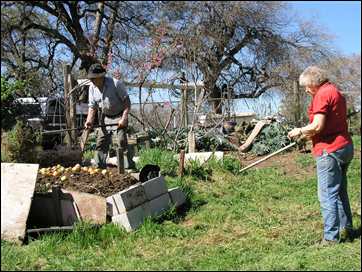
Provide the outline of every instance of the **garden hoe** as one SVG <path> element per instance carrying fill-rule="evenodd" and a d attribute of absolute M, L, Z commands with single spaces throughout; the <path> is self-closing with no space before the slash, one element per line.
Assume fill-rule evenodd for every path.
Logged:
<path fill-rule="evenodd" d="M 89 136 L 91 129 L 83 128 L 85 127 L 81 128 L 77 127 L 79 128 L 74 128 L 57 130 L 43 131 L 42 134 L 55 134 L 69 131 L 80 130 L 84 130 L 80 138 L 80 146 L 82 153 L 84 150 L 84 148 Z M 110 124 L 94 126 L 93 128 L 99 128 L 111 126 L 118 126 L 118 123 L 113 123 L 115 124 Z"/>
<path fill-rule="evenodd" d="M 278 154 L 283 151 L 288 149 L 296 145 L 297 143 L 298 142 L 294 142 L 280 149 L 265 157 L 245 167 L 238 172 L 240 173 L 260 163 Z"/>

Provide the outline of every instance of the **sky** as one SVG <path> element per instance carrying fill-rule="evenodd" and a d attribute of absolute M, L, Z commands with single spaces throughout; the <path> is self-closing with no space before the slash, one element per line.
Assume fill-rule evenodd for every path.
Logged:
<path fill-rule="evenodd" d="M 361 1 L 289 1 L 294 10 L 300 15 L 302 19 L 313 19 L 322 27 L 330 33 L 335 35 L 335 39 L 332 44 L 344 54 L 348 55 L 361 53 Z"/>

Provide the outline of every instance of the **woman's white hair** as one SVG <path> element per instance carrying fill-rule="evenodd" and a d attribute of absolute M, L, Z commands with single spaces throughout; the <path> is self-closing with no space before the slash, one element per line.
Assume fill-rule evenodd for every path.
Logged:
<path fill-rule="evenodd" d="M 308 66 L 303 72 L 300 76 L 299 79 L 299 84 L 302 86 L 309 86 L 314 87 L 319 86 L 323 83 L 329 80 L 327 76 L 327 72 L 324 70 L 316 66 Z"/>

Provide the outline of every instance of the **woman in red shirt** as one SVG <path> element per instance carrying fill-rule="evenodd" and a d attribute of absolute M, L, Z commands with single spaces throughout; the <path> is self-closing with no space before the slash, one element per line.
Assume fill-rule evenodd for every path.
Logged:
<path fill-rule="evenodd" d="M 352 238 L 352 217 L 347 190 L 347 179 L 346 175 L 348 166 L 353 157 L 353 146 L 351 138 L 348 132 L 347 117 L 346 100 L 336 86 L 329 81 L 325 71 L 315 66 L 310 66 L 300 75 L 299 82 L 301 86 L 305 86 L 306 92 L 312 96 L 312 100 L 308 110 L 310 122 L 307 126 L 291 130 L 288 134 L 289 138 L 305 137 L 311 139 L 313 144 L 313 154 L 316 159 L 318 182 L 318 196 L 320 203 L 324 224 L 324 236 L 322 242 L 324 244 L 339 242 Z"/>

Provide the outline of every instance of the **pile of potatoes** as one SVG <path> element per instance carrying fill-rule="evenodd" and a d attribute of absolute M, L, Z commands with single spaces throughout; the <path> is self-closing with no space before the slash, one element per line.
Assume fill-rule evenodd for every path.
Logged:
<path fill-rule="evenodd" d="M 92 167 L 81 167 L 80 163 L 75 165 L 76 166 L 65 168 L 59 164 L 57 165 L 52 167 L 44 168 L 39 169 L 39 173 L 44 176 L 49 177 L 53 176 L 54 177 L 60 177 L 60 181 L 65 181 L 74 174 L 77 173 L 82 173 L 91 175 L 102 174 L 103 176 L 107 176 L 112 177 L 113 174 L 109 171 L 105 169 L 102 170 L 98 168 Z"/>

